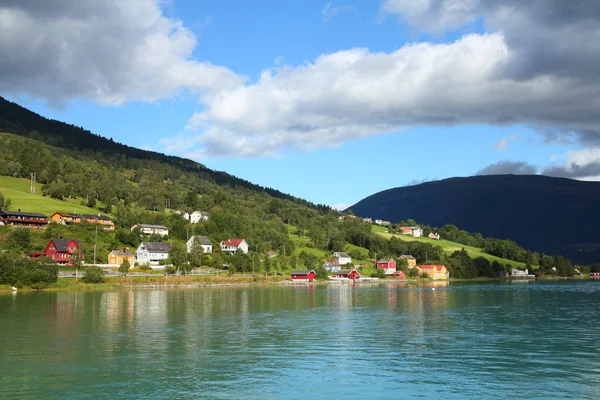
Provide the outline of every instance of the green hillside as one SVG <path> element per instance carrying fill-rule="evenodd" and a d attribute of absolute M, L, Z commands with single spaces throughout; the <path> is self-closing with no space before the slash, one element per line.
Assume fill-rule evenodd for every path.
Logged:
<path fill-rule="evenodd" d="M 440 246 L 442 249 L 444 254 L 450 255 L 454 252 L 464 248 L 472 258 L 479 257 L 483 257 L 489 260 L 490 262 L 497 261 L 504 265 L 508 264 L 517 267 L 525 267 L 524 263 L 514 261 L 487 254 L 482 249 L 470 246 L 463 245 L 458 243 L 445 240 L 436 240 L 425 237 L 414 237 L 407 235 L 392 234 L 387 233 L 387 229 L 379 226 L 373 225 L 372 231 L 389 240 L 391 237 L 395 237 L 401 240 L 409 242 L 420 242 L 429 244 L 435 246 Z"/>
<path fill-rule="evenodd" d="M 4 176 L 0 176 L 0 191 L 5 197 L 10 199 L 12 203 L 11 210 L 20 210 L 24 212 L 38 212 L 50 216 L 55 212 L 73 212 L 93 214 L 97 214 L 98 210 L 81 205 L 81 200 L 77 199 L 66 199 L 62 201 L 41 195 L 43 186 L 39 183 L 36 184 L 36 194 L 30 193 L 30 181 L 23 178 L 16 178 Z"/>

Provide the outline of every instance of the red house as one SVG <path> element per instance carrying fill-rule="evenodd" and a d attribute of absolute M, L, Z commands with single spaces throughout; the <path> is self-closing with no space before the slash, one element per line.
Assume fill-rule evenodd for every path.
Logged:
<path fill-rule="evenodd" d="M 396 270 L 396 261 L 392 258 L 388 259 L 377 260 L 376 264 L 376 268 L 379 269 L 383 269 L 386 275 L 393 275 Z"/>
<path fill-rule="evenodd" d="M 406 277 L 406 275 L 404 271 L 397 271 L 392 275 L 396 278 L 401 279 L 405 279 Z"/>
<path fill-rule="evenodd" d="M 360 279 L 360 273 L 355 269 L 348 269 L 344 270 L 339 270 L 333 273 L 332 278 L 337 279 L 341 279 L 345 278 L 351 280 L 356 280 Z"/>
<path fill-rule="evenodd" d="M 295 281 L 315 282 L 316 274 L 314 270 L 296 270 L 291 272 L 291 278 L 294 282 Z"/>
<path fill-rule="evenodd" d="M 22 212 L 21 213 L 20 208 L 18 212 L 5 210 L 0 209 L 0 225 L 13 226 L 20 227 L 37 229 L 41 229 L 45 228 L 48 224 L 48 218 L 46 215 L 38 213 Z"/>
<path fill-rule="evenodd" d="M 60 238 L 58 239 L 51 239 L 43 252 L 32 252 L 30 258 L 44 257 L 43 256 L 51 258 L 54 261 L 61 264 L 70 265 L 71 257 L 72 253 L 78 250 L 81 252 L 81 256 L 84 261 L 85 257 L 85 250 L 81 245 L 79 240 L 73 239 L 65 239 Z"/>

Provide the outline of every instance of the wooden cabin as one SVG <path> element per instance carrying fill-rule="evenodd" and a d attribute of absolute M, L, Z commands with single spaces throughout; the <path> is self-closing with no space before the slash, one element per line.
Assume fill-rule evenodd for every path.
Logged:
<path fill-rule="evenodd" d="M 314 270 L 296 270 L 291 272 L 291 279 L 294 281 L 314 282 L 316 278 L 316 274 Z"/>

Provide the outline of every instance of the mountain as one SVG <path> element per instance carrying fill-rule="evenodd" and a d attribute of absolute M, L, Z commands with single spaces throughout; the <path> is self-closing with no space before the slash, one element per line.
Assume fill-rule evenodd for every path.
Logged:
<path fill-rule="evenodd" d="M 81 127 L 46 118 L 0 96 L 0 132 L 6 132 L 35 140 L 57 148 L 68 150 L 68 155 L 71 156 L 75 153 L 93 157 L 99 161 L 106 162 L 107 157 L 113 159 L 117 156 L 122 156 L 131 160 L 149 160 L 168 165 L 182 171 L 196 174 L 209 181 L 219 185 L 228 185 L 267 193 L 273 197 L 291 200 L 297 203 L 311 207 L 316 207 L 314 204 L 270 188 L 265 188 L 221 171 L 214 171 L 197 162 L 183 158 L 140 149 L 124 145 L 91 132 Z"/>
<path fill-rule="evenodd" d="M 471 232 L 478 232 L 487 237 L 508 238 L 529 249 L 553 255 L 564 255 L 578 263 L 592 263 L 600 260 L 600 183 L 532 175 L 492 175 L 448 179 L 386 190 L 369 196 L 349 208 L 357 215 L 395 222 L 410 219 L 432 226 L 454 225 Z"/>

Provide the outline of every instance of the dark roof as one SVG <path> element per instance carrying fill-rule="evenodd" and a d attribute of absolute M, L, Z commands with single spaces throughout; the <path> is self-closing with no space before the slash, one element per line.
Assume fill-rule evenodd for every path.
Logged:
<path fill-rule="evenodd" d="M 312 270 L 296 270 L 292 271 L 291 275 L 307 275 L 312 272 L 314 273 L 316 271 Z"/>
<path fill-rule="evenodd" d="M 134 256 L 134 255 L 131 251 L 127 250 L 113 250 L 116 256 Z"/>
<path fill-rule="evenodd" d="M 39 213 L 23 212 L 19 212 L 4 210 L 0 210 L 0 215 L 7 217 L 14 216 L 32 217 L 41 218 L 49 218 L 44 214 Z"/>
<path fill-rule="evenodd" d="M 167 230 L 169 229 L 165 226 L 161 225 L 142 224 L 140 224 L 135 225 L 141 228 L 159 229 L 163 229 Z"/>
<path fill-rule="evenodd" d="M 111 217 L 91 214 L 90 214 L 68 213 L 67 215 L 74 218 L 97 219 L 100 220 L 112 221 Z"/>
<path fill-rule="evenodd" d="M 195 238 L 194 243 L 197 239 L 198 240 L 200 244 L 205 245 L 212 245 L 212 242 L 205 236 L 200 235 L 196 235 Z"/>
<path fill-rule="evenodd" d="M 171 248 L 171 243 L 165 242 L 143 242 L 142 244 L 144 245 L 149 252 L 157 253 L 161 253 L 169 252 Z"/>
<path fill-rule="evenodd" d="M 333 252 L 334 256 L 342 258 L 350 258 L 350 256 L 344 252 Z"/>
<path fill-rule="evenodd" d="M 403 255 L 399 258 L 410 259 L 414 259 L 416 258 L 411 255 Z"/>
<path fill-rule="evenodd" d="M 343 270 L 336 271 L 335 274 L 336 275 L 348 276 L 351 272 L 355 271 L 358 272 L 354 269 L 341 269 Z"/>
<path fill-rule="evenodd" d="M 67 252 L 67 248 L 65 247 L 74 239 L 70 239 L 54 238 L 56 239 L 51 239 L 51 241 L 55 247 L 58 252 Z M 79 248 L 81 248 L 81 245 L 80 240 L 74 240 Z M 84 251 L 86 250 L 82 249 L 80 250 Z"/>

